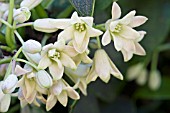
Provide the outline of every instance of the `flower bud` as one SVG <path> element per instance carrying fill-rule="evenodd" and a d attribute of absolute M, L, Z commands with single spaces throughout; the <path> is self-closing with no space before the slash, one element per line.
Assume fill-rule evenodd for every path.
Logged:
<path fill-rule="evenodd" d="M 138 74 L 138 76 L 136 80 L 136 81 L 138 85 L 143 85 L 147 82 L 147 78 L 148 72 L 146 69 L 142 69 Z"/>
<path fill-rule="evenodd" d="M 149 83 L 148 84 L 150 89 L 155 91 L 156 90 L 160 87 L 161 83 L 161 75 L 159 71 L 157 70 L 153 71 L 150 73 L 149 79 Z"/>
<path fill-rule="evenodd" d="M 41 0 L 23 0 L 20 5 L 20 7 L 26 7 L 30 9 L 30 10 L 37 6 L 38 5 L 43 1 Z"/>
<path fill-rule="evenodd" d="M 40 87 L 41 86 L 43 88 L 47 88 L 51 87 L 53 83 L 52 80 L 51 76 L 44 70 L 41 70 L 37 72 L 36 75 L 36 80 Z"/>
<path fill-rule="evenodd" d="M 26 40 L 28 41 L 24 42 L 23 47 L 22 47 L 24 51 L 29 53 L 33 54 L 37 53 L 41 51 L 41 44 L 37 41 L 33 40 L 29 39 L 31 40 Z"/>
<path fill-rule="evenodd" d="M 1 87 L 3 92 L 6 94 L 7 93 L 12 93 L 15 89 L 18 82 L 18 79 L 16 75 L 12 74 L 10 74 L 3 82 Z"/>
<path fill-rule="evenodd" d="M 30 18 L 31 14 L 31 13 L 27 7 L 22 7 L 14 11 L 14 13 L 13 17 L 16 22 L 21 23 L 25 22 L 26 21 Z"/>
<path fill-rule="evenodd" d="M 4 12 L 9 9 L 9 4 L 5 3 L 1 3 L 0 1 L 0 12 Z"/>
<path fill-rule="evenodd" d="M 40 53 L 33 54 L 27 53 L 24 54 L 28 56 L 29 57 L 27 57 L 29 61 L 34 62 L 32 63 L 38 64 L 41 58 L 41 57 Z"/>

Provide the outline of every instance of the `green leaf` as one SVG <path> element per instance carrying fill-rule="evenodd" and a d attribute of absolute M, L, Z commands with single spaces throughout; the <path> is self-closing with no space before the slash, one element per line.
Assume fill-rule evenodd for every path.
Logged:
<path fill-rule="evenodd" d="M 108 5 L 110 5 L 115 1 L 119 1 L 117 0 L 97 0 L 96 3 L 96 10 L 104 10 L 110 6 Z M 111 12 L 111 11 L 110 10 L 110 12 Z"/>
<path fill-rule="evenodd" d="M 94 8 L 95 0 L 69 0 L 72 5 L 77 11 L 81 16 L 92 16 L 93 14 Z"/>
<path fill-rule="evenodd" d="M 170 97 L 170 90 L 169 92 L 170 84 L 170 78 L 168 77 L 164 77 L 162 80 L 162 84 L 159 90 L 155 91 L 151 91 L 147 86 L 145 87 L 143 87 L 139 89 L 135 92 L 134 97 L 138 99 L 138 98 L 143 99 L 153 99 L 162 100 L 166 100 L 168 99 L 169 101 Z"/>

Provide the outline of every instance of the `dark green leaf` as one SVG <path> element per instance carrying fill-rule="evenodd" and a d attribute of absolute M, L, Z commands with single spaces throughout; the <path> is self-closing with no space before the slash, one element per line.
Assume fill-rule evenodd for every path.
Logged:
<path fill-rule="evenodd" d="M 93 14 L 94 7 L 95 1 L 96 0 L 69 0 L 70 2 L 77 11 L 81 16 L 92 16 Z"/>

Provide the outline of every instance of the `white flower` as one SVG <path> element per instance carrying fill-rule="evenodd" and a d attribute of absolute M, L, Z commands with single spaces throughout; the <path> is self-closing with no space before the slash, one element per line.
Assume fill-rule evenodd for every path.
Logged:
<path fill-rule="evenodd" d="M 31 10 L 32 9 L 41 3 L 43 0 L 23 0 L 20 5 L 20 7 L 26 7 L 30 9 Z"/>
<path fill-rule="evenodd" d="M 147 18 L 143 16 L 135 16 L 136 12 L 137 11 L 132 11 L 125 16 L 121 19 L 119 19 L 121 15 L 121 10 L 117 3 L 115 2 L 114 1 L 112 8 L 112 19 L 111 19 L 106 22 L 106 31 L 103 36 L 102 39 L 102 43 L 104 46 L 110 43 L 112 39 L 114 41 L 114 45 L 117 51 L 121 51 L 123 55 L 124 59 L 124 61 L 127 61 L 131 59 L 134 53 L 135 54 L 140 55 L 144 55 L 146 54 L 144 49 L 142 47 L 138 42 L 143 38 L 144 34 L 146 34 L 146 32 L 142 31 L 139 32 L 133 29 L 135 27 L 137 27 L 143 24 L 147 21 Z"/>
<path fill-rule="evenodd" d="M 58 80 L 62 78 L 64 70 L 64 66 L 68 67 L 72 69 L 76 69 L 77 68 L 76 65 L 69 55 L 67 55 L 64 51 L 66 44 L 65 46 L 65 41 L 63 40 L 59 40 L 53 44 L 49 44 L 43 47 L 42 50 L 41 55 L 42 57 L 39 63 L 38 68 L 41 69 L 47 69 L 45 68 L 49 67 L 49 70 L 51 74 L 52 75 L 54 80 Z"/>
<path fill-rule="evenodd" d="M 161 75 L 159 71 L 157 70 L 152 71 L 150 72 L 148 85 L 150 89 L 154 91 L 159 89 L 161 85 Z"/>
<path fill-rule="evenodd" d="M 22 47 L 24 51 L 29 53 L 33 54 L 37 53 L 41 51 L 41 44 L 37 41 L 30 39 L 31 40 L 26 40 L 28 41 L 24 42 L 23 47 Z"/>
<path fill-rule="evenodd" d="M 110 79 L 110 74 L 111 74 L 117 78 L 121 80 L 123 80 L 123 76 L 122 75 L 117 68 L 113 63 L 110 58 L 109 58 L 107 54 L 103 49 L 100 49 L 95 52 L 95 53 L 92 67 L 88 75 L 87 76 L 87 80 L 86 78 L 87 83 L 92 82 L 90 81 L 95 81 L 97 77 L 101 77 L 99 78 L 106 83 L 108 83 L 108 82 Z"/>

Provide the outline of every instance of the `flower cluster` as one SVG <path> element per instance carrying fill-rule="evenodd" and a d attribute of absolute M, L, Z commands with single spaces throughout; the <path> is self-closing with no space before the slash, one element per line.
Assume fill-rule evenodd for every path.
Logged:
<path fill-rule="evenodd" d="M 103 33 L 101 30 L 94 28 L 93 17 L 79 17 L 75 11 L 70 18 L 64 19 L 54 19 L 50 18 L 38 19 L 33 22 L 34 29 L 41 32 L 50 33 L 56 32 L 58 29 L 62 30 L 58 35 L 56 42 L 52 43 L 42 46 L 38 41 L 30 39 L 22 43 L 21 51 L 24 55 L 26 59 L 20 59 L 14 56 L 11 62 L 24 62 L 24 65 L 12 63 L 9 64 L 9 67 L 6 73 L 3 81 L 0 81 L 0 112 L 6 112 L 9 108 L 11 96 L 17 96 L 21 103 L 21 108 L 28 104 L 33 104 L 39 106 L 42 104 L 46 104 L 46 110 L 48 111 L 54 107 L 58 100 L 63 106 L 67 106 L 68 101 L 68 97 L 74 100 L 80 99 L 80 96 L 76 89 L 80 89 L 81 92 L 85 95 L 87 95 L 87 88 L 88 84 L 95 80 L 99 77 L 103 82 L 108 83 L 110 79 L 110 74 L 119 79 L 123 81 L 123 76 L 116 66 L 112 61 L 107 54 L 104 49 L 98 48 L 95 53 L 93 60 L 88 56 L 90 52 L 88 47 L 91 37 L 100 37 Z M 104 46 L 110 43 L 112 38 L 114 43 L 116 50 L 122 52 L 124 57 L 124 61 L 128 61 L 132 58 L 133 54 L 141 55 L 145 55 L 145 51 L 138 42 L 142 40 L 146 32 L 142 31 L 137 31 L 132 29 L 146 22 L 147 18 L 143 16 L 135 16 L 135 11 L 131 12 L 121 19 L 120 20 L 121 12 L 120 8 L 115 1 L 112 8 L 112 19 L 108 20 L 105 25 L 106 27 L 106 31 L 102 38 L 102 43 Z M 30 10 L 39 4 L 43 0 L 23 0 L 20 5 L 20 8 L 14 10 L 13 19 L 18 24 L 23 23 L 29 19 L 31 15 Z M 100 39 L 98 43 L 100 44 Z"/>

